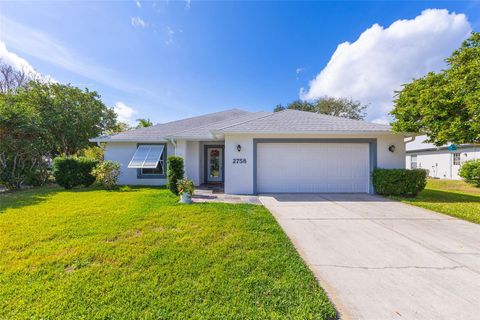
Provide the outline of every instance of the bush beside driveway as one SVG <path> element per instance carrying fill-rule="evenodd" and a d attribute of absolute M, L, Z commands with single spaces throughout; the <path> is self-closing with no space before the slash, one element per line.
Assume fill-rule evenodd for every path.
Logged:
<path fill-rule="evenodd" d="M 0 318 L 84 318 L 93 319 L 118 318 L 209 319 L 335 319 L 336 312 L 313 276 L 269 212 L 262 205 L 207 203 L 188 205 L 178 204 L 178 198 L 165 189 L 149 188 L 126 188 L 116 191 L 84 189 L 62 190 L 58 188 L 41 188 L 12 193 L 0 194 Z"/>

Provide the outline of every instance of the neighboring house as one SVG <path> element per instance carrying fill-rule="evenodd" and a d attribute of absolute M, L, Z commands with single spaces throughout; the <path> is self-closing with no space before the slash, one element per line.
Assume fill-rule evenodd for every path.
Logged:
<path fill-rule="evenodd" d="M 480 146 L 471 144 L 458 145 L 452 148 L 452 145 L 448 145 L 437 147 L 430 143 L 424 141 L 428 138 L 425 136 L 418 136 L 415 140 L 406 144 L 406 168 L 410 169 L 415 168 L 420 168 L 427 169 L 431 177 L 446 179 L 461 179 L 458 174 L 461 165 L 466 161 L 474 159 L 480 159 Z"/>
<path fill-rule="evenodd" d="M 225 193 L 244 194 L 294 192 L 373 193 L 370 175 L 374 168 L 405 168 L 405 135 L 392 133 L 389 126 L 362 121 L 293 110 L 277 112 L 250 112 L 234 109 L 200 116 L 92 139 L 93 142 L 105 143 L 105 159 L 117 161 L 121 164 L 120 184 L 137 185 L 164 185 L 166 181 L 166 158 L 171 155 L 182 156 L 185 161 L 185 174 L 196 184 L 224 184 Z"/>

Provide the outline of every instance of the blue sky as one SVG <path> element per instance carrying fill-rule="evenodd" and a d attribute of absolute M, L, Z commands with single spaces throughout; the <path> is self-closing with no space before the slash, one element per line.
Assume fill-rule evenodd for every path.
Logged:
<path fill-rule="evenodd" d="M 480 29 L 480 5 L 479 1 L 467 2 L 344 2 L 173 2 L 133 1 L 65 2 L 0 2 L 0 40 L 5 46 L 0 56 L 7 60 L 23 59 L 41 74 L 49 75 L 59 82 L 68 83 L 98 91 L 108 106 L 116 106 L 122 118 L 131 121 L 141 117 L 160 122 L 236 107 L 251 110 L 271 110 L 279 103 L 285 104 L 298 98 L 311 99 L 324 95 L 347 96 L 369 105 L 368 120 L 387 121 L 393 93 L 401 84 L 428 71 L 436 71 L 443 67 L 443 59 L 465 39 L 470 31 Z M 427 9 L 447 9 L 445 11 L 423 11 Z"/>

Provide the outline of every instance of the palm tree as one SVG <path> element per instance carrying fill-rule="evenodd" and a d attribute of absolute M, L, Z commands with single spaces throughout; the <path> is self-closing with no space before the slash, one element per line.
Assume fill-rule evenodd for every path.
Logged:
<path fill-rule="evenodd" d="M 136 126 L 137 130 L 139 128 L 143 128 L 152 126 L 153 124 L 150 119 L 147 119 L 142 118 L 135 120 L 138 121 L 138 125 Z"/>

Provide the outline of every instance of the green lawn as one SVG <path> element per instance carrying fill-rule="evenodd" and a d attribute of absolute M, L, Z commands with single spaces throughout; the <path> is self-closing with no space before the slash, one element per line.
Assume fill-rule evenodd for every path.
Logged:
<path fill-rule="evenodd" d="M 462 181 L 429 179 L 425 190 L 420 193 L 417 198 L 403 198 L 395 197 L 395 199 L 407 203 L 442 213 L 476 223 L 480 223 L 480 189 L 467 184 Z"/>
<path fill-rule="evenodd" d="M 51 187 L 0 195 L 0 318 L 11 319 L 21 318 L 130 319 L 187 319 L 330 319 L 336 316 L 335 310 L 318 284 L 272 216 L 264 207 L 252 205 L 212 204 L 181 205 L 167 190 L 154 188 L 125 188 L 119 191 L 81 189 L 69 191 Z"/>

